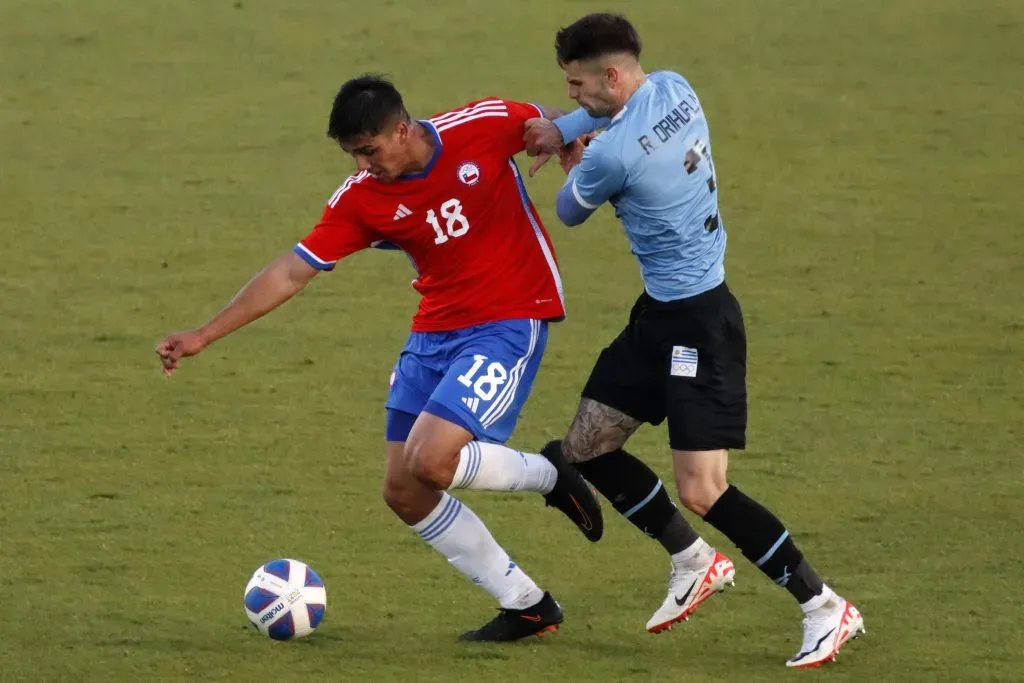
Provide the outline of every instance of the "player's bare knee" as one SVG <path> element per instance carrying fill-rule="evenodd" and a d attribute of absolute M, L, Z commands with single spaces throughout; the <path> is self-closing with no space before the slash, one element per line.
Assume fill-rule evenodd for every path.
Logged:
<path fill-rule="evenodd" d="M 721 485 L 713 478 L 695 478 L 677 478 L 678 493 L 680 501 L 689 511 L 702 517 L 708 512 L 724 491 L 726 487 Z"/>
<path fill-rule="evenodd" d="M 413 501 L 414 492 L 408 481 L 401 477 L 386 476 L 383 483 L 382 492 L 382 496 L 387 506 L 402 518 L 404 512 L 408 510 Z"/>
<path fill-rule="evenodd" d="M 429 441 L 417 442 L 409 441 L 405 446 L 405 459 L 408 471 L 413 476 L 421 482 L 437 490 L 445 490 L 450 486 L 457 466 L 457 453 L 452 453 L 439 449 Z"/>

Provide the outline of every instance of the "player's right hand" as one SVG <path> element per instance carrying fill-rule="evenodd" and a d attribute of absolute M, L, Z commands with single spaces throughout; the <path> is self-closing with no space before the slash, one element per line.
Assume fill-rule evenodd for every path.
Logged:
<path fill-rule="evenodd" d="M 537 156 L 541 154 L 555 155 L 564 144 L 560 129 L 549 119 L 537 117 L 525 121 L 523 138 L 525 148 L 529 156 Z"/>
<path fill-rule="evenodd" d="M 207 345 L 205 340 L 198 330 L 173 333 L 157 344 L 155 351 L 160 360 L 165 376 L 170 376 L 178 367 L 179 359 L 196 355 L 202 351 Z"/>
<path fill-rule="evenodd" d="M 529 177 L 533 177 L 554 155 L 559 153 L 563 145 L 561 132 L 553 122 L 545 118 L 538 117 L 526 121 L 524 125 L 524 145 L 528 155 L 535 158 L 528 172 Z"/>

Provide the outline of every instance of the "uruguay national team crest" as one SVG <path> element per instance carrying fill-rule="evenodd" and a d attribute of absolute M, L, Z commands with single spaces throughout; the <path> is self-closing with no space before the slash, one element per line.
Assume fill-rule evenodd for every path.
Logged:
<path fill-rule="evenodd" d="M 479 167 L 473 162 L 464 162 L 458 167 L 457 174 L 460 181 L 468 186 L 472 186 L 479 182 L 481 175 Z"/>
<path fill-rule="evenodd" d="M 696 349 L 683 346 L 672 346 L 672 352 L 670 374 L 671 376 L 695 378 L 697 374 L 698 364 L 698 352 Z"/>

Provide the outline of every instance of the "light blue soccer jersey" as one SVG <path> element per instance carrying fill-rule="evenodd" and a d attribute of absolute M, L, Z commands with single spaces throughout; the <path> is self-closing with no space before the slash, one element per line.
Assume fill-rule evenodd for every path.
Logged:
<path fill-rule="evenodd" d="M 588 145 L 580 164 L 572 170 L 559 198 L 559 217 L 568 224 L 577 224 L 604 202 L 609 200 L 623 224 L 634 254 L 638 258 L 647 294 L 663 302 L 694 296 L 723 283 L 726 236 L 718 210 L 718 196 L 708 125 L 696 93 L 683 77 L 671 71 L 652 72 L 600 135 Z M 566 138 L 575 137 L 571 119 L 582 117 L 574 114 L 556 121 Z M 575 213 L 567 204 L 570 199 L 584 211 Z M 598 120 L 590 120 L 587 128 L 599 125 Z"/>

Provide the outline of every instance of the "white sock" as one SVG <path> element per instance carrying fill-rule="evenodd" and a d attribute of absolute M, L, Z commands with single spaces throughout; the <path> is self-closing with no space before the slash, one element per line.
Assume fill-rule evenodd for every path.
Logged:
<path fill-rule="evenodd" d="M 825 584 L 823 584 L 823 589 L 821 593 L 815 596 L 806 602 L 800 604 L 801 608 L 805 614 L 823 607 L 835 597 L 835 593 Z"/>
<path fill-rule="evenodd" d="M 697 571 L 705 567 L 714 559 L 715 551 L 704 539 L 699 537 L 690 546 L 679 552 L 671 555 L 672 566 L 675 570 Z"/>
<path fill-rule="evenodd" d="M 466 506 L 457 499 L 442 492 L 442 498 L 437 507 L 423 520 L 410 528 L 448 559 L 451 564 L 468 578 L 498 600 L 502 607 L 512 609 L 523 609 L 539 602 L 543 597 L 543 593 L 529 576 L 525 574 L 498 544 L 481 520 Z"/>
<path fill-rule="evenodd" d="M 507 491 L 529 491 L 547 494 L 553 489 L 557 478 L 557 472 L 552 464 L 542 456 L 530 453 L 524 453 L 498 444 L 470 441 L 460 452 L 459 462 L 450 489 L 469 489 Z"/>

